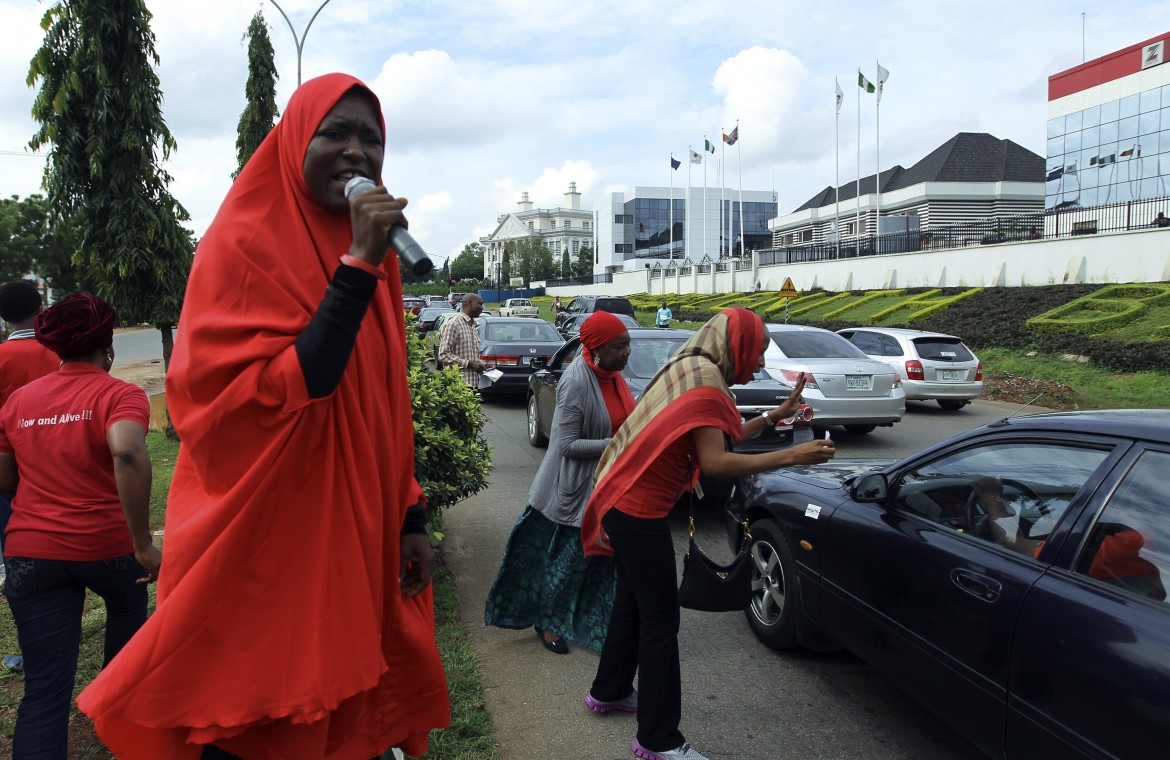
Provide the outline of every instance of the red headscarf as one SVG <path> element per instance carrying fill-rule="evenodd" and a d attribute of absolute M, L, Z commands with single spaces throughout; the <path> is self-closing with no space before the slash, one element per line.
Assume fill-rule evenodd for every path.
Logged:
<path fill-rule="evenodd" d="M 80 358 L 99 350 L 111 346 L 116 315 L 112 307 L 102 299 L 88 294 L 72 294 L 36 315 L 34 330 L 37 341 L 63 359 Z"/>
<path fill-rule="evenodd" d="M 611 385 L 602 384 L 601 388 L 603 397 L 615 431 L 621 426 L 635 408 L 636 402 L 620 370 L 606 370 L 599 366 L 594 359 L 593 352 L 620 336 L 628 332 L 628 328 L 615 316 L 607 312 L 595 312 L 583 322 L 580 333 L 581 344 L 584 348 L 581 355 L 586 364 L 600 379 L 613 381 Z"/>
<path fill-rule="evenodd" d="M 395 257 L 388 258 L 388 285 L 378 285 L 338 390 L 326 398 L 309 399 L 294 344 L 321 302 L 339 259 L 351 245 L 350 219 L 318 206 L 309 196 L 302 169 L 306 149 L 319 123 L 350 88 L 368 89 L 352 76 L 333 74 L 308 81 L 293 94 L 282 118 L 239 175 L 195 255 L 167 384 L 168 405 L 183 442 L 170 491 L 157 612 L 78 700 L 108 747 L 122 760 L 194 760 L 209 742 L 246 759 L 365 760 L 396 744 L 413 756 L 425 752 L 427 731 L 449 723 L 447 688 L 435 646 L 431 591 L 406 600 L 398 589 L 401 528 L 406 508 L 422 498 L 413 476 L 413 440 L 400 286 Z"/>

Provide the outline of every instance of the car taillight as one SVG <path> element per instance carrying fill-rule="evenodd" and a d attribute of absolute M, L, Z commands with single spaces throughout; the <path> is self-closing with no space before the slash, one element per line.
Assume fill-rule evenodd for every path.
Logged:
<path fill-rule="evenodd" d="M 483 362 L 496 364 L 498 366 L 518 366 L 520 363 L 520 356 L 498 356 L 486 354 L 482 354 L 480 358 Z"/>
<path fill-rule="evenodd" d="M 893 388 L 898 388 L 902 386 L 902 379 L 899 374 L 895 373 L 894 379 L 892 385 Z"/>
<path fill-rule="evenodd" d="M 982 379 L 982 364 L 980 361 L 977 365 L 975 380 L 980 382 Z"/>
<path fill-rule="evenodd" d="M 924 380 L 924 370 L 921 362 L 914 360 L 907 361 L 905 366 L 907 379 L 914 380 Z"/>
<path fill-rule="evenodd" d="M 784 380 L 793 386 L 798 382 L 803 373 L 805 380 L 805 387 L 810 388 L 817 388 L 817 382 L 813 374 L 792 370 L 781 370 L 782 375 Z"/>

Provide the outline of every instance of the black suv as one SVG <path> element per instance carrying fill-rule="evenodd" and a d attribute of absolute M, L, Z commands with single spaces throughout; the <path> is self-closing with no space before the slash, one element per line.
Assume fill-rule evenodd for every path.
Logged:
<path fill-rule="evenodd" d="M 564 309 L 556 315 L 555 326 L 560 327 L 563 322 L 571 316 L 578 314 L 588 314 L 598 311 L 603 311 L 615 314 L 624 314 L 635 319 L 634 307 L 627 298 L 610 296 L 588 295 L 572 299 Z"/>

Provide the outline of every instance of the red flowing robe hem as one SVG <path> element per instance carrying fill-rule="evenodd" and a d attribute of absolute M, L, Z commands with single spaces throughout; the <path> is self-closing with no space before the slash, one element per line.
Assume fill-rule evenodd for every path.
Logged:
<path fill-rule="evenodd" d="M 583 548 L 585 556 L 612 555 L 612 550 L 602 540 L 601 519 L 616 502 L 642 475 L 664 450 L 681 436 L 698 427 L 716 427 L 736 441 L 742 434 L 742 420 L 736 408 L 726 394 L 716 388 L 702 387 L 687 391 L 671 402 L 642 430 L 596 486 L 582 517 L 581 532 Z M 687 489 L 693 488 L 699 476 L 697 465 Z"/>
<path fill-rule="evenodd" d="M 430 730 L 446 728 L 450 724 L 449 697 L 445 689 L 431 693 L 423 694 L 410 706 L 403 705 L 405 712 L 391 717 L 375 736 L 364 742 L 348 732 L 330 741 L 328 720 L 297 724 L 296 718 L 257 723 L 248 726 L 195 728 L 145 726 L 117 718 L 97 719 L 94 724 L 100 738 L 119 760 L 199 760 L 205 745 L 210 743 L 248 760 L 369 760 L 391 747 L 397 747 L 410 757 L 426 754 Z"/>

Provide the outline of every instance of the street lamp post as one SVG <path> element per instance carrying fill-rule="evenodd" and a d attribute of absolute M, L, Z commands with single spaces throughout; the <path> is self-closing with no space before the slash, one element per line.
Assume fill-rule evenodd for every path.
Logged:
<path fill-rule="evenodd" d="M 281 14 L 293 35 L 297 51 L 297 85 L 300 86 L 301 82 L 301 60 L 305 38 L 312 24 L 321 11 L 330 0 L 324 0 L 314 13 L 299 38 L 288 16 L 275 0 L 269 0 L 277 9 Z"/>

